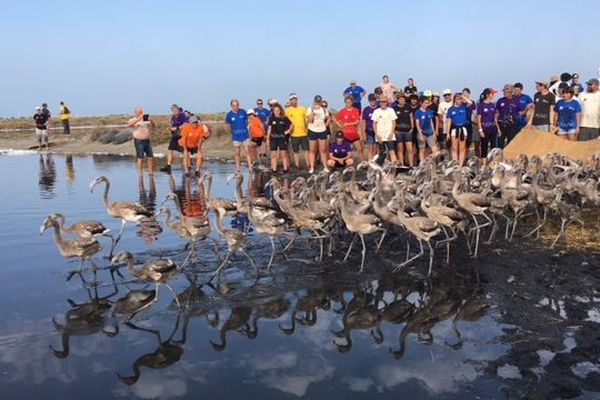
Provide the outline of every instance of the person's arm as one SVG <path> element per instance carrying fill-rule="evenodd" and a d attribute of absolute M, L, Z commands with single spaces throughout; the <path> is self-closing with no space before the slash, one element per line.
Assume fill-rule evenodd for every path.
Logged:
<path fill-rule="evenodd" d="M 415 119 L 413 114 L 411 112 L 410 116 L 409 121 L 410 119 L 410 130 L 413 131 L 415 127 Z"/>
<path fill-rule="evenodd" d="M 531 103 L 531 107 L 533 108 L 533 112 L 531 112 L 527 118 L 527 123 L 526 127 L 529 128 L 533 127 L 532 126 L 532 122 L 535 114 L 535 108 L 534 103 Z"/>
<path fill-rule="evenodd" d="M 378 124 L 377 120 L 374 120 L 373 123 L 373 129 L 376 136 L 378 135 Z"/>
<path fill-rule="evenodd" d="M 557 125 L 558 121 L 558 112 L 555 111 L 552 117 L 551 128 L 551 133 L 556 133 L 556 132 L 558 129 Z"/>
<path fill-rule="evenodd" d="M 142 116 L 132 118 L 129 120 L 128 125 L 129 127 L 133 127 L 139 122 L 143 119 L 143 115 L 140 115 Z"/>
<path fill-rule="evenodd" d="M 290 122 L 289 128 L 284 132 L 286 135 L 290 135 L 294 130 L 294 126 L 293 122 Z"/>
<path fill-rule="evenodd" d="M 477 117 L 477 123 L 479 127 L 478 130 L 480 137 L 483 138 L 485 137 L 485 135 L 483 131 L 482 122 L 482 117 L 478 112 Z"/>
<path fill-rule="evenodd" d="M 416 119 L 415 119 L 418 135 L 418 137 L 420 141 L 424 141 L 424 136 L 423 134 L 420 120 L 418 118 Z"/>
<path fill-rule="evenodd" d="M 581 121 L 582 114 L 580 110 L 579 112 L 576 113 L 576 130 L 575 134 L 578 135 L 580 131 Z M 576 99 L 575 101 L 577 101 Z"/>

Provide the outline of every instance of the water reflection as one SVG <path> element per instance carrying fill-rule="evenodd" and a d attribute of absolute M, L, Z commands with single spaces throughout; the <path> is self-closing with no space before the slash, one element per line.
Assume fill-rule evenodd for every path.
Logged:
<path fill-rule="evenodd" d="M 147 191 L 144 176 L 139 176 L 138 182 L 139 196 L 139 203 L 147 208 L 147 210 L 154 214 L 156 211 L 156 183 L 153 175 L 149 175 L 148 179 L 149 181 L 149 187 Z M 151 245 L 162 232 L 162 228 L 155 218 L 145 218 L 140 221 L 139 228 L 137 232 L 137 235 L 142 237 L 147 245 Z"/>
<path fill-rule="evenodd" d="M 40 153 L 39 156 L 39 177 L 38 182 L 40 190 L 40 194 L 41 198 L 45 199 L 49 199 L 55 197 L 54 190 L 56 183 L 56 169 L 54 161 L 51 153 L 46 153 L 45 155 Z"/>
<path fill-rule="evenodd" d="M 65 170 L 66 174 L 66 179 L 70 189 L 71 189 L 75 180 L 75 169 L 73 161 L 73 155 L 69 154 L 65 156 L 65 162 L 66 166 Z"/>

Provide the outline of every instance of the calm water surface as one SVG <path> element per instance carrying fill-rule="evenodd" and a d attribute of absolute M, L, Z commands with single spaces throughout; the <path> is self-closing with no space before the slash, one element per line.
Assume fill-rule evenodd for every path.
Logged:
<path fill-rule="evenodd" d="M 195 179 L 184 181 L 177 170 L 171 181 L 165 173 L 140 183 L 131 159 L 105 156 L 73 157 L 42 155 L 1 155 L 0 198 L 1 317 L 0 322 L 0 391 L 2 399 L 45 398 L 77 398 L 96 399 L 119 398 L 201 398 L 218 399 L 282 398 L 373 399 L 502 398 L 501 383 L 483 375 L 484 366 L 507 351 L 496 339 L 503 330 L 495 321 L 495 307 L 485 307 L 485 293 L 475 274 L 444 273 L 431 282 L 406 275 L 393 279 L 371 272 L 359 275 L 357 261 L 339 264 L 340 252 L 322 264 L 314 262 L 319 244 L 300 240 L 286 256 L 278 254 L 271 274 L 263 274 L 259 280 L 244 258 L 237 255 L 218 285 L 201 285 L 218 264 L 212 241 L 199 244 L 199 261 L 194 270 L 171 281 L 185 309 L 180 313 L 170 292 L 162 286 L 158 302 L 126 324 L 120 315 L 113 316 L 111 307 L 130 290 L 145 289 L 122 269 L 126 282 L 117 277 L 114 285 L 107 270 L 98 271 L 98 285 L 64 279 L 79 263 L 59 256 L 50 231 L 40 238 L 39 227 L 49 212 L 63 212 L 68 223 L 81 219 L 101 219 L 116 233 L 121 222 L 108 216 L 101 201 L 101 186 L 90 194 L 89 183 L 100 174 L 112 180 L 110 199 L 135 200 L 156 208 L 173 188 L 186 200 L 185 211 L 196 212 L 204 208 Z M 119 249 L 131 251 L 139 262 L 164 255 L 180 262 L 185 258 L 184 242 L 171 232 L 149 221 L 140 227 L 127 225 Z M 231 165 L 207 165 L 215 176 L 214 195 L 233 198 L 234 188 L 225 184 L 226 176 L 232 172 Z M 250 233 L 250 254 L 258 265 L 265 265 L 270 254 L 270 242 Z M 107 266 L 108 241 L 102 239 L 105 250 L 95 260 L 100 267 Z M 228 227 L 244 226 L 244 218 L 227 218 Z M 261 191 L 263 177 L 253 179 L 251 189 Z M 369 252 L 370 269 L 383 260 Z M 65 323 L 65 314 L 86 316 Z"/>

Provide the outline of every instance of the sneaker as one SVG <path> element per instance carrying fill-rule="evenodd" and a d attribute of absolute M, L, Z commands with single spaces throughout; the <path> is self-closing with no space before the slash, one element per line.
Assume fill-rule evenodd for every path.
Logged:
<path fill-rule="evenodd" d="M 168 174 L 171 173 L 171 167 L 170 165 L 166 165 L 159 170 Z"/>
<path fill-rule="evenodd" d="M 186 171 L 185 173 L 185 177 L 190 177 L 190 171 Z"/>
<path fill-rule="evenodd" d="M 315 173 L 314 172 L 314 169 L 310 168 L 312 169 L 309 169 L 308 173 L 311 174 Z"/>
<path fill-rule="evenodd" d="M 200 177 L 200 171 L 196 170 L 195 173 L 195 177 Z"/>
<path fill-rule="evenodd" d="M 327 173 L 331 172 L 330 171 L 326 166 L 324 169 L 323 167 L 323 171 Z"/>

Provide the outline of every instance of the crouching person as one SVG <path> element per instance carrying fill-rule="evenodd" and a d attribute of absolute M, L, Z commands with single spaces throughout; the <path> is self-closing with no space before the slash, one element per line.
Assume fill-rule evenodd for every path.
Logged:
<path fill-rule="evenodd" d="M 346 141 L 345 141 L 343 132 L 339 131 L 336 133 L 336 137 L 335 142 L 330 144 L 329 153 L 329 158 L 327 161 L 327 165 L 329 169 L 334 169 L 340 167 L 352 166 L 354 162 L 352 152 L 352 146 Z"/>
<path fill-rule="evenodd" d="M 195 175 L 199 177 L 203 161 L 202 145 L 208 134 L 207 127 L 199 121 L 198 116 L 192 115 L 189 119 L 188 123 L 184 124 L 181 130 L 181 137 L 178 143 L 183 150 L 183 164 L 186 177 L 189 177 L 191 172 L 191 156 L 196 154 L 196 162 Z"/>

